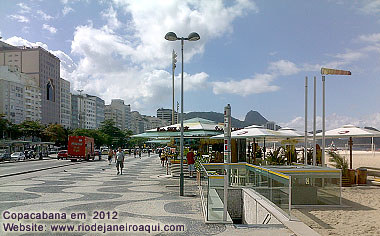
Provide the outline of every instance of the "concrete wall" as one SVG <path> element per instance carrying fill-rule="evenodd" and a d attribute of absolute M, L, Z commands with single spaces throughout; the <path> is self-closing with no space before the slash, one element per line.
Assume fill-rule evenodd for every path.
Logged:
<path fill-rule="evenodd" d="M 254 193 L 254 191 L 250 189 L 242 189 L 242 200 L 243 198 L 242 204 L 243 202 L 242 211 L 242 220 L 243 224 L 281 224 L 281 222 L 275 218 L 273 214 L 268 211 L 268 210 L 264 207 L 270 203 L 268 203 L 260 197 L 260 195 Z"/>

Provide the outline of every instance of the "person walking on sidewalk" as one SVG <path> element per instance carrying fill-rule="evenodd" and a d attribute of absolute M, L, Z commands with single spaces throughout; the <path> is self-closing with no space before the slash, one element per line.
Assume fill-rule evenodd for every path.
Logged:
<path fill-rule="evenodd" d="M 189 173 L 190 176 L 188 177 L 192 178 L 194 177 L 193 174 L 195 170 L 194 163 L 195 163 L 194 156 L 195 156 L 193 151 L 192 149 L 187 153 L 186 158 L 187 158 L 187 162 Z"/>
<path fill-rule="evenodd" d="M 139 157 L 141 160 L 141 157 L 142 149 L 139 149 L 138 153 L 139 151 Z"/>
<path fill-rule="evenodd" d="M 124 165 L 124 153 L 121 149 L 121 146 L 120 148 L 119 146 L 118 151 L 116 154 L 117 161 L 116 164 L 117 171 L 117 175 L 121 174 L 122 176 L 122 172 Z M 120 173 L 119 171 L 120 169 Z"/>
<path fill-rule="evenodd" d="M 109 164 L 110 166 L 112 162 L 113 152 L 111 148 L 108 153 L 108 158 Z"/>

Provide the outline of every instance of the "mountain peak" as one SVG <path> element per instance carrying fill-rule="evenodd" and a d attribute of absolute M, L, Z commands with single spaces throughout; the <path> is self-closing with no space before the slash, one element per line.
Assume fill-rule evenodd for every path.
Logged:
<path fill-rule="evenodd" d="M 260 113 L 256 111 L 251 110 L 246 114 L 244 122 L 245 126 L 254 125 L 264 125 L 264 124 L 269 121 L 263 117 Z"/>

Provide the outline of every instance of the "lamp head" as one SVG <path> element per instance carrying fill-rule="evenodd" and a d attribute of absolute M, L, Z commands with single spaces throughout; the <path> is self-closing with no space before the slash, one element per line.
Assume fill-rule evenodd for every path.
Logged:
<path fill-rule="evenodd" d="M 178 39 L 177 35 L 173 32 L 169 32 L 165 35 L 165 39 L 169 41 L 176 41 Z"/>
<path fill-rule="evenodd" d="M 190 41 L 196 41 L 200 39 L 200 37 L 198 33 L 194 32 L 193 32 L 189 34 L 188 39 Z"/>

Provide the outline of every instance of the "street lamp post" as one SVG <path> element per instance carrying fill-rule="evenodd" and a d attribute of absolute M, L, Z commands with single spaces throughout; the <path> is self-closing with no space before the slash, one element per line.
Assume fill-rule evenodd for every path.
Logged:
<path fill-rule="evenodd" d="M 177 36 L 174 32 L 168 32 L 165 36 L 165 40 L 172 41 L 181 40 L 181 46 L 182 62 L 181 83 L 181 114 L 180 141 L 180 152 L 181 156 L 180 163 L 180 196 L 184 196 L 184 185 L 183 164 L 183 158 L 184 144 L 184 140 L 183 129 L 184 131 L 183 122 L 183 75 L 184 61 L 183 50 L 184 40 L 192 41 L 196 41 L 200 39 L 200 37 L 198 33 L 194 32 L 190 33 L 188 37 L 186 38 L 183 37 L 179 38 Z"/>
<path fill-rule="evenodd" d="M 173 49 L 172 56 L 172 125 L 176 124 L 175 123 L 175 104 L 174 106 L 175 102 L 173 101 L 175 101 L 174 86 L 174 75 L 176 66 L 177 58 L 176 60 L 177 56 L 177 55 Z"/>
<path fill-rule="evenodd" d="M 351 72 L 349 71 L 339 70 L 335 69 L 321 68 L 322 82 L 322 87 L 323 93 L 322 91 L 323 101 L 323 105 L 322 124 L 322 161 L 321 159 L 322 167 L 326 166 L 325 165 L 325 75 L 351 75 Z"/>

